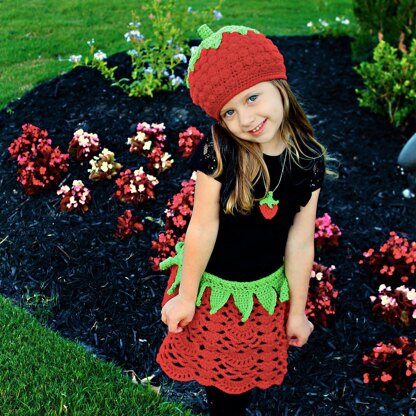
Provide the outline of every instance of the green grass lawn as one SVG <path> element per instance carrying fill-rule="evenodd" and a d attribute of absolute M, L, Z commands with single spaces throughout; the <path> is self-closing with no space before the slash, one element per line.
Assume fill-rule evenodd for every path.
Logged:
<path fill-rule="evenodd" d="M 8 102 L 18 98 L 38 84 L 70 70 L 72 65 L 67 58 L 72 54 L 85 54 L 88 49 L 86 42 L 94 37 L 97 47 L 110 55 L 129 48 L 123 37 L 133 10 L 140 16 L 142 0 L 107 0 L 103 2 L 99 0 L 9 0 L 1 0 L 0 5 L 0 90 L 0 108 L 5 107 Z M 290 2 L 283 0 L 225 0 L 221 10 L 224 18 L 216 23 L 216 28 L 229 24 L 240 24 L 256 28 L 269 35 L 304 35 L 310 33 L 306 25 L 308 21 L 316 21 L 319 17 L 332 20 L 337 16 L 343 15 L 352 20 L 352 0 L 294 0 Z M 189 4 L 195 11 L 203 4 L 217 4 L 215 0 L 190 0 Z M 189 37 L 197 38 L 195 28 L 190 28 Z"/>
<path fill-rule="evenodd" d="M 13 305 L 10 301 L 0 296 L 0 415 L 43 415 L 89 415 L 158 416 L 191 415 L 190 411 L 186 411 L 178 405 L 163 402 L 148 388 L 133 384 L 127 377 L 122 375 L 121 369 L 112 364 L 99 360 L 81 346 L 73 342 L 64 339 L 52 331 L 44 327 L 25 311 Z"/>

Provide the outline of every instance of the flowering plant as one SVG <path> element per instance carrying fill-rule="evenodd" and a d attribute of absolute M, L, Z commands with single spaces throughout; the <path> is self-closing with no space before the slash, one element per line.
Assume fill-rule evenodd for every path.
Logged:
<path fill-rule="evenodd" d="M 31 153 L 36 153 L 36 146 L 42 142 L 44 142 L 50 145 L 52 142 L 48 135 L 48 133 L 46 130 L 42 130 L 35 126 L 29 123 L 22 125 L 23 133 L 10 144 L 8 148 L 10 154 L 13 159 L 18 159 L 18 155 L 23 155 L 28 152 Z"/>
<path fill-rule="evenodd" d="M 175 255 L 175 246 L 177 242 L 184 241 L 185 237 L 185 232 L 181 235 L 177 236 L 171 228 L 158 236 L 158 241 L 152 241 L 151 246 L 151 250 L 157 253 L 155 257 L 151 256 L 149 260 L 152 265 L 152 271 L 160 271 L 159 264 L 164 260 Z"/>
<path fill-rule="evenodd" d="M 100 142 L 97 134 L 90 133 L 86 132 L 82 129 L 77 129 L 74 133 L 72 140 L 70 141 L 68 151 L 70 155 L 80 162 L 90 159 L 93 155 L 99 152 Z"/>
<path fill-rule="evenodd" d="M 148 170 L 155 174 L 161 173 L 171 167 L 174 161 L 169 153 L 163 151 L 166 135 L 164 134 L 165 126 L 163 122 L 159 124 L 155 123 L 149 124 L 145 122 L 137 124 L 137 132 L 135 136 L 128 138 L 127 142 L 130 146 L 129 152 L 144 155 L 148 157 L 149 162 L 147 166 Z"/>
<path fill-rule="evenodd" d="M 114 153 L 110 151 L 105 147 L 98 156 L 94 156 L 90 162 L 91 168 L 87 170 L 90 173 L 89 178 L 90 180 L 97 181 L 108 179 L 110 179 L 117 174 L 122 167 L 120 163 L 115 162 L 115 158 Z"/>
<path fill-rule="evenodd" d="M 137 124 L 136 131 L 136 135 L 132 137 L 128 138 L 127 142 L 130 146 L 129 152 L 141 155 L 148 155 L 154 147 L 158 147 L 162 149 L 164 148 L 164 143 L 166 139 L 166 135 L 164 133 L 165 127 L 164 123 L 156 124 L 158 123 L 152 123 L 151 125 L 145 122 L 142 122 Z"/>
<path fill-rule="evenodd" d="M 315 235 L 314 233 L 316 248 L 320 249 L 324 248 L 337 247 L 339 246 L 339 238 L 342 234 L 338 226 L 331 222 L 331 218 L 327 212 L 321 217 L 317 218 L 315 222 Z"/>
<path fill-rule="evenodd" d="M 22 185 L 27 195 L 34 195 L 43 189 L 49 188 L 56 184 L 61 180 L 62 174 L 68 171 L 68 162 L 69 154 L 61 153 L 59 147 L 52 148 L 52 140 L 48 138 L 48 134 L 46 130 L 41 130 L 36 126 L 29 124 L 22 125 L 23 134 L 12 142 L 8 149 L 12 158 L 17 159 L 18 165 L 21 166 L 18 171 L 17 179 Z"/>
<path fill-rule="evenodd" d="M 328 323 L 328 317 L 335 314 L 335 307 L 333 301 L 338 297 L 338 291 L 334 289 L 333 285 L 335 281 L 335 278 L 332 272 L 336 266 L 326 267 L 318 263 L 314 263 L 312 272 L 311 272 L 309 289 L 305 312 L 307 316 L 314 324 L 319 323 L 326 327 Z"/>
<path fill-rule="evenodd" d="M 349 19 L 342 16 L 341 17 L 337 16 L 332 23 L 319 17 L 317 24 L 311 21 L 307 23 L 307 27 L 309 28 L 311 32 L 323 37 L 335 37 L 346 36 L 351 32 L 350 21 Z"/>
<path fill-rule="evenodd" d="M 416 322 L 416 290 L 407 288 L 403 285 L 396 288 L 393 292 L 390 286 L 386 287 L 383 283 L 378 290 L 378 296 L 369 296 L 374 305 L 372 309 L 375 314 L 381 316 L 388 324 L 398 324 L 406 326 L 410 326 L 411 324 Z"/>
<path fill-rule="evenodd" d="M 164 151 L 159 147 L 155 147 L 148 155 L 149 162 L 147 167 L 152 173 L 157 174 L 161 173 L 172 167 L 172 165 L 174 162 L 170 154 Z"/>
<path fill-rule="evenodd" d="M 70 212 L 75 211 L 80 212 L 84 212 L 88 211 L 88 205 L 91 200 L 90 190 L 86 187 L 81 180 L 73 180 L 71 189 L 67 184 L 63 186 L 57 191 L 57 195 L 61 195 L 60 208 L 61 212 Z"/>
<path fill-rule="evenodd" d="M 186 6 L 185 0 L 147 0 L 142 7 L 143 14 L 148 18 L 141 19 L 133 13 L 133 21 L 128 24 L 129 29 L 124 36 L 126 41 L 133 45 L 128 52 L 131 58 L 132 70 L 129 78 L 116 79 L 114 73 L 117 67 L 109 68 L 105 58 L 105 53 L 98 51 L 91 60 L 87 58 L 83 62 L 96 68 L 115 85 L 121 88 L 131 96 L 153 96 L 154 91 L 165 90 L 174 90 L 184 82 L 185 69 L 179 64 L 186 64 L 189 51 L 188 40 L 191 36 L 185 31 L 192 27 L 198 27 L 203 23 L 209 23 L 215 19 L 219 20 L 222 16 L 218 9 L 221 5 L 223 0 L 219 0 L 216 10 L 208 9 L 198 12 Z M 72 55 L 70 59 L 76 67 L 82 63 L 82 55 Z M 93 54 L 95 49 L 90 49 L 90 54 Z M 94 44 L 90 41 L 89 46 Z"/>
<path fill-rule="evenodd" d="M 409 243 L 407 239 L 398 235 L 395 231 L 391 231 L 389 240 L 380 247 L 378 253 L 372 248 L 363 253 L 364 259 L 360 260 L 358 264 L 366 264 L 370 269 L 372 273 L 380 277 L 387 276 L 388 283 L 392 285 L 398 285 L 409 282 L 415 278 L 416 266 L 416 242 Z"/>
<path fill-rule="evenodd" d="M 137 234 L 143 231 L 144 228 L 142 223 L 139 221 L 138 216 L 134 216 L 131 210 L 127 209 L 124 213 L 117 218 L 117 232 L 113 235 L 120 239 L 124 239 L 130 237 L 135 233 Z"/>
<path fill-rule="evenodd" d="M 195 183 L 193 176 L 190 180 L 181 182 L 182 187 L 180 191 L 171 198 L 168 202 L 166 211 L 165 232 L 158 236 L 158 241 L 152 241 L 152 245 L 151 250 L 156 252 L 156 256 L 152 257 L 149 259 L 152 265 L 152 269 L 155 271 L 159 271 L 159 266 L 160 262 L 175 254 L 174 248 L 177 242 L 184 240 L 186 228 L 189 222 L 191 216 L 194 201 Z"/>
<path fill-rule="evenodd" d="M 364 383 L 373 383 L 380 390 L 384 392 L 391 393 L 407 392 L 416 387 L 416 341 L 411 341 L 406 337 L 401 336 L 386 343 L 380 342 L 373 349 L 369 356 L 363 355 L 363 363 L 367 368 L 368 372 L 364 373 L 363 378 Z"/>
<path fill-rule="evenodd" d="M 182 155 L 185 158 L 189 157 L 192 153 L 195 148 L 204 136 L 197 128 L 190 126 L 186 131 L 179 134 L 179 151 Z"/>
<path fill-rule="evenodd" d="M 130 168 L 120 173 L 120 177 L 115 181 L 119 189 L 112 195 L 122 202 L 128 203 L 139 204 L 151 199 L 155 199 L 153 188 L 160 182 L 154 176 L 145 173 L 142 167 L 131 172 Z"/>

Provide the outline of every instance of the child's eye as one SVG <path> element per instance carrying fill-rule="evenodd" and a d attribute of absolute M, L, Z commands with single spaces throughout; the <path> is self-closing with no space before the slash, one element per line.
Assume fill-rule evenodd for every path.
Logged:
<path fill-rule="evenodd" d="M 227 118 L 231 117 L 234 113 L 234 110 L 227 110 L 227 111 L 223 113 L 223 117 Z"/>
<path fill-rule="evenodd" d="M 249 102 L 253 102 L 257 99 L 258 95 L 253 95 L 249 97 L 248 100 Z"/>

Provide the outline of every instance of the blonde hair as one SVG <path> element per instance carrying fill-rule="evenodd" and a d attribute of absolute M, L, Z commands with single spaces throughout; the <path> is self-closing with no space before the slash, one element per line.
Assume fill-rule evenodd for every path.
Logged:
<path fill-rule="evenodd" d="M 217 162 L 217 167 L 212 177 L 218 177 L 224 170 L 223 155 L 230 155 L 227 163 L 235 173 L 235 177 L 231 182 L 224 184 L 224 191 L 221 202 L 225 213 L 230 214 L 238 213 L 247 214 L 251 212 L 255 199 L 253 193 L 254 185 L 263 177 L 266 185 L 265 194 L 261 199 L 267 195 L 270 187 L 270 176 L 264 160 L 260 144 L 247 141 L 239 138 L 231 133 L 221 119 L 219 124 L 213 125 L 212 130 L 213 141 Z M 281 137 L 288 151 L 291 161 L 301 168 L 300 157 L 310 160 L 319 158 L 323 156 L 325 161 L 334 159 L 328 157 L 326 150 L 315 138 L 313 129 L 286 80 L 274 80 L 270 81 L 279 91 L 282 97 L 283 107 L 283 118 L 280 128 Z M 326 173 L 337 176 L 332 170 L 326 169 Z M 307 148 L 311 153 L 307 154 L 302 150 Z"/>

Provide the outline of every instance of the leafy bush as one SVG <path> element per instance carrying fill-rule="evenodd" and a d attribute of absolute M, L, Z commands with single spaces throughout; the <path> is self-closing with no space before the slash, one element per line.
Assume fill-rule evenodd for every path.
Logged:
<path fill-rule="evenodd" d="M 191 28 L 196 28 L 203 23 L 209 23 L 215 20 L 219 20 L 222 16 L 218 10 L 221 6 L 223 0 L 219 0 L 219 4 L 214 9 L 208 8 L 198 12 L 187 6 L 184 0 L 147 0 L 142 7 L 143 14 L 148 18 L 140 20 L 133 12 L 133 22 L 129 22 L 129 30 L 124 36 L 127 41 L 134 46 L 127 53 L 131 56 L 132 70 L 130 78 L 116 79 L 115 72 L 117 67 L 109 67 L 107 61 L 107 55 L 99 49 L 96 53 L 94 40 L 88 42 L 90 49 L 90 57 L 86 57 L 82 62 L 82 55 L 72 55 L 69 59 L 76 66 L 84 64 L 98 69 L 104 76 L 131 96 L 153 96 L 154 91 L 167 90 L 174 90 L 184 83 L 184 77 L 186 73 L 185 67 L 190 51 L 187 39 L 187 31 Z M 143 31 L 139 30 L 143 23 Z"/>
<path fill-rule="evenodd" d="M 383 37 L 385 41 L 403 50 L 410 45 L 412 40 L 416 35 L 416 4 L 415 0 L 353 0 L 353 10 L 359 28 L 355 38 L 355 42 L 352 44 L 353 56 L 357 62 L 367 60 L 371 56 L 371 52 L 377 44 L 378 40 Z"/>
<path fill-rule="evenodd" d="M 356 89 L 360 106 L 368 107 L 377 114 L 388 115 L 390 122 L 397 126 L 405 127 L 407 123 L 411 122 L 411 118 L 416 112 L 416 39 L 413 39 L 410 50 L 399 59 L 397 52 L 399 51 L 384 41 L 381 41 L 374 50 L 374 62 L 362 62 L 355 70 L 364 78 L 365 89 Z"/>

